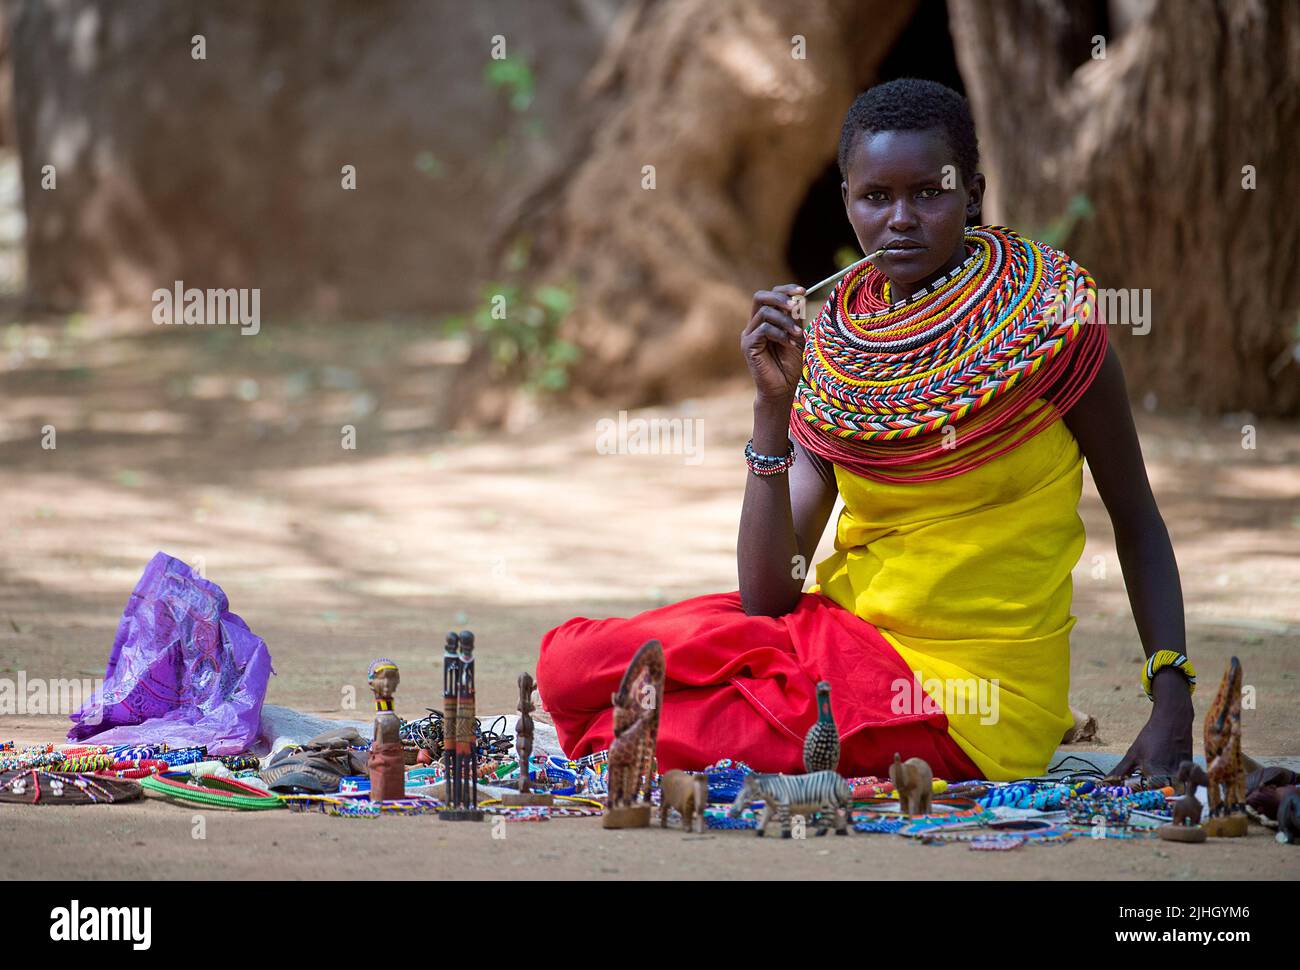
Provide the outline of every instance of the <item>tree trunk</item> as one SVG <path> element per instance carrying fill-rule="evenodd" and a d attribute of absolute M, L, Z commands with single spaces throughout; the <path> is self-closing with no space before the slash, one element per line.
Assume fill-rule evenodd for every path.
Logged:
<path fill-rule="evenodd" d="M 1109 333 L 1123 358 L 1130 389 L 1139 398 L 1153 392 L 1161 404 L 1214 412 L 1246 410 L 1258 415 L 1295 415 L 1300 404 L 1300 220 L 1296 216 L 1300 179 L 1300 5 L 1259 0 L 1156 0 L 1117 7 L 1123 31 L 1107 38 L 1103 57 L 1092 56 L 1094 25 L 1045 0 L 949 0 L 952 32 L 960 68 L 974 109 L 990 191 L 984 217 L 1035 235 L 1060 225 L 1064 235 L 1053 240 L 1092 272 L 1100 287 L 1151 290 L 1149 332 L 1112 321 Z M 1092 212 L 1072 224 L 1059 221 L 1077 195 L 1089 200 Z M 1252 165 L 1257 188 L 1243 188 L 1244 167 Z"/>
<path fill-rule="evenodd" d="M 818 175 L 834 160 L 843 116 L 909 19 L 914 3 L 813 0 L 795 5 L 782 0 L 644 0 L 628 10 L 584 88 L 583 131 L 571 156 L 524 189 L 500 231 L 502 247 L 520 237 L 532 240 L 531 280 L 572 281 L 578 298 L 562 334 L 583 351 L 572 375 L 570 401 L 613 395 L 623 407 L 697 392 L 706 379 L 745 372 L 738 345 L 754 289 L 785 282 L 785 244 L 800 202 Z M 479 367 L 470 366 L 461 389 L 462 423 L 499 418 L 507 405 L 504 390 L 481 387 Z"/>
<path fill-rule="evenodd" d="M 205 0 L 25 0 L 11 9 L 15 102 L 28 228 L 29 291 L 33 304 L 52 309 L 149 304 L 152 291 L 182 279 L 188 287 L 258 287 L 264 317 L 328 314 L 354 319 L 383 314 L 437 315 L 478 298 L 465 281 L 489 272 L 481 235 L 519 171 L 546 164 L 566 145 L 568 104 L 604 44 L 607 17 L 621 0 L 539 4 L 528 0 L 467 3 L 462 0 L 276 0 L 264 3 L 212 3 Z M 534 66 L 535 88 L 528 111 L 516 110 L 485 75 L 499 34 L 505 55 Z M 346 183 L 345 165 L 355 169 L 355 189 Z M 54 188 L 42 182 L 53 165 Z"/>

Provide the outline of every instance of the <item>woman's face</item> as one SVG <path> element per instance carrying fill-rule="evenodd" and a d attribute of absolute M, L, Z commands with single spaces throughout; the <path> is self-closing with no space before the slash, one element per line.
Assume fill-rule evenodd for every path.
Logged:
<path fill-rule="evenodd" d="M 907 296 L 958 266 L 965 256 L 963 241 L 967 215 L 979 212 L 985 184 L 983 175 L 977 173 L 966 185 L 941 129 L 910 131 L 888 131 L 862 135 L 848 156 L 848 179 L 841 184 L 847 214 L 864 254 L 886 249 L 873 263 L 890 279 L 895 299 Z"/>

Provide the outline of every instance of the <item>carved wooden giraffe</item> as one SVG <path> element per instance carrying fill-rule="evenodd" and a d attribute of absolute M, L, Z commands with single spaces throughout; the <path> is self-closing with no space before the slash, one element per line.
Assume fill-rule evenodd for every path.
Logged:
<path fill-rule="evenodd" d="M 608 804 L 610 808 L 629 807 L 648 797 L 653 777 L 653 768 L 665 673 L 665 663 L 661 642 L 651 639 L 641 646 L 632 659 L 616 694 L 612 696 L 614 737 L 610 746 L 608 758 Z"/>
<path fill-rule="evenodd" d="M 1207 791 L 1211 818 L 1244 812 L 1244 774 L 1241 755 L 1241 713 L 1242 669 L 1237 657 L 1233 657 L 1206 717 L 1204 732 L 1204 744 L 1208 778 Z"/>

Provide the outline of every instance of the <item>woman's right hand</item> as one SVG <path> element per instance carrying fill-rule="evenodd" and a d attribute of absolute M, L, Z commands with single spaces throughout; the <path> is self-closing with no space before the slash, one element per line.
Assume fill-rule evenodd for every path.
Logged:
<path fill-rule="evenodd" d="M 741 347 L 755 383 L 758 399 L 777 402 L 792 401 L 802 372 L 805 339 L 802 324 L 793 314 L 803 301 L 804 288 L 795 284 L 785 284 L 754 293 L 751 317 L 742 334 Z"/>

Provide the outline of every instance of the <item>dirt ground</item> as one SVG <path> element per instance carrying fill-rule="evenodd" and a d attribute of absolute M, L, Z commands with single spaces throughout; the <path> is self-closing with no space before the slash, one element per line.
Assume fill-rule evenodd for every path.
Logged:
<path fill-rule="evenodd" d="M 159 549 L 201 566 L 271 650 L 276 670 L 267 701 L 327 716 L 354 717 L 348 693 L 364 698 L 366 664 L 383 654 L 402 665 L 398 712 L 415 716 L 439 697 L 440 645 L 447 629 L 472 628 L 478 637 L 480 709 L 512 708 L 515 675 L 532 667 L 540 635 L 569 616 L 627 615 L 693 595 L 736 589 L 735 539 L 744 480 L 740 451 L 749 433 L 750 395 L 742 382 L 635 416 L 701 419 L 702 456 L 600 454 L 597 421 L 619 418 L 616 407 L 559 415 L 518 434 L 446 435 L 436 417 L 458 350 L 423 328 L 383 320 L 336 327 L 267 324 L 253 340 L 219 328 L 150 328 L 112 319 L 76 318 L 69 321 L 0 321 L 0 677 L 101 677 L 121 608 L 147 560 Z M 1296 878 L 1300 852 L 1277 845 L 1257 826 L 1245 843 L 1193 846 L 1089 840 L 995 854 L 917 846 L 889 836 L 757 841 L 748 833 L 606 832 L 591 818 L 508 826 L 506 839 L 492 839 L 490 826 L 452 826 L 428 818 L 355 821 L 280 813 L 205 814 L 206 838 L 193 839 L 194 811 L 152 802 L 111 808 L 0 808 L 0 849 L 6 878 L 345 877 L 374 872 L 370 854 L 380 846 L 394 878 L 436 877 L 452 868 L 483 877 L 874 877 L 882 871 L 922 878 Z M 1139 412 L 1137 416 L 1150 475 L 1180 563 L 1191 654 L 1202 672 L 1201 712 L 1229 656 L 1239 656 L 1257 704 L 1242 714 L 1246 750 L 1256 757 L 1300 755 L 1296 718 L 1300 601 L 1300 429 L 1291 424 Z M 1148 715 L 1137 681 L 1141 653 L 1105 511 L 1088 480 L 1081 506 L 1089 540 L 1075 573 L 1072 702 L 1099 719 L 1101 741 L 1077 750 L 1123 752 Z M 66 716 L 0 716 L 0 740 L 60 740 Z M 1255 424 L 1255 448 L 1243 448 L 1242 424 Z M 341 447 L 346 425 L 355 429 L 356 449 Z"/>

